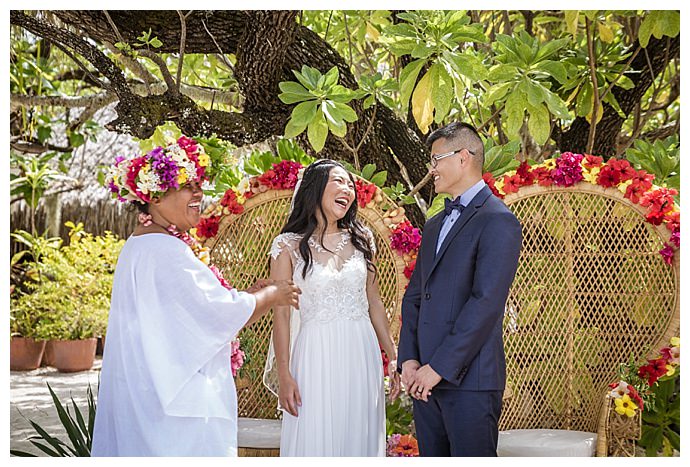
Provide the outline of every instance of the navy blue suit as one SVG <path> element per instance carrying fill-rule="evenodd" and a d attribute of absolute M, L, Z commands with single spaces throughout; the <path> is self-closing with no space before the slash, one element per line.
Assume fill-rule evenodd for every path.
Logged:
<path fill-rule="evenodd" d="M 522 237 L 520 223 L 512 212 L 485 186 L 476 195 L 453 226 L 436 254 L 436 246 L 445 213 L 441 212 L 425 223 L 421 246 L 414 271 L 402 303 L 402 323 L 399 342 L 398 364 L 412 359 L 431 366 L 443 379 L 433 390 L 428 402 L 414 400 L 414 415 L 421 456 L 495 456 L 502 395 L 505 385 L 505 359 L 502 335 L 502 324 L 506 299 L 516 272 Z"/>

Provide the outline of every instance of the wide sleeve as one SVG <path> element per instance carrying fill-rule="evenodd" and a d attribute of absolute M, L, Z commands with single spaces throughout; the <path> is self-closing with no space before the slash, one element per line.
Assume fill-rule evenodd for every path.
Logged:
<path fill-rule="evenodd" d="M 159 244 L 140 257 L 135 271 L 136 293 L 135 301 L 139 318 L 144 359 L 149 369 L 155 390 L 164 410 L 169 415 L 186 416 L 213 416 L 214 409 L 198 409 L 203 404 L 198 399 L 203 392 L 212 388 L 199 389 L 216 374 L 223 374 L 230 368 L 229 345 L 253 313 L 256 303 L 254 296 L 248 293 L 225 289 L 207 266 L 197 259 L 187 245 L 174 238 L 160 240 Z M 218 362 L 218 354 L 227 354 L 228 362 Z"/>

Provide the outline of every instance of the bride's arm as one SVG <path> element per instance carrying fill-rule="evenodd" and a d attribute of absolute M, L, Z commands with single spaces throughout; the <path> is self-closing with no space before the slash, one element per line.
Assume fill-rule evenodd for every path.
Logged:
<path fill-rule="evenodd" d="M 275 356 L 279 379 L 279 404 L 292 415 L 297 416 L 297 407 L 302 404 L 297 386 L 289 370 L 290 348 L 290 317 L 291 309 L 287 306 L 275 306 L 273 310 L 273 335 Z M 277 258 L 271 259 L 270 270 L 270 279 L 277 280 L 291 280 L 293 268 L 291 260 L 289 248 L 284 248 Z"/>
<path fill-rule="evenodd" d="M 369 305 L 369 310 L 370 318 L 376 334 L 380 347 L 386 354 L 388 358 L 393 364 L 389 366 L 388 372 L 392 383 L 391 398 L 396 398 L 399 392 L 399 376 L 396 370 L 396 366 L 395 362 L 397 358 L 394 341 L 390 331 L 388 320 L 384 306 L 380 296 L 378 285 L 375 274 L 368 270 L 367 285 L 367 294 Z"/>

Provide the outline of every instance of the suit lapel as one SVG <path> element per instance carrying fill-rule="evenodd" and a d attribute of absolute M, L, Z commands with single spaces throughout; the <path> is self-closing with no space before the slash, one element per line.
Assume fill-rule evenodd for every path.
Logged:
<path fill-rule="evenodd" d="M 431 268 L 434 262 L 436 247 L 444 216 L 442 215 L 437 215 L 429 221 L 425 229 L 423 237 L 427 239 L 425 246 L 424 253 L 422 257 L 423 265 L 422 271 L 430 271 Z M 429 276 L 430 272 L 424 278 L 424 282 Z"/>
<path fill-rule="evenodd" d="M 470 203 L 463 211 L 457 222 L 453 226 L 448 233 L 435 257 L 431 267 L 428 271 L 427 279 L 429 278 L 442 257 L 454 238 L 478 211 L 492 193 L 488 186 L 484 186 L 477 194 Z M 438 230 L 433 238 L 437 241 L 440 229 L 440 225 Z"/>

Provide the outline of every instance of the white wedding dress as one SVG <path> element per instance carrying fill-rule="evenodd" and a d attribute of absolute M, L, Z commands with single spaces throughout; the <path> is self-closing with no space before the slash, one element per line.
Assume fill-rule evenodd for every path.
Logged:
<path fill-rule="evenodd" d="M 385 456 L 385 402 L 382 361 L 379 345 L 369 315 L 366 291 L 367 269 L 363 254 L 353 246 L 347 233 L 343 233 L 334 254 L 324 250 L 313 238 L 309 241 L 313 262 L 305 280 L 302 276 L 303 261 L 298 247 L 301 236 L 293 233 L 280 234 L 274 241 L 271 252 L 274 259 L 281 254 L 291 254 L 294 267 L 293 280 L 301 289 L 300 310 L 294 310 L 291 319 L 291 343 L 290 370 L 298 385 L 302 402 L 297 418 L 283 410 L 280 450 L 282 456 Z M 265 380 L 270 388 L 277 392 L 275 371 L 269 358 Z M 371 242 L 373 247 L 373 236 L 368 232 Z"/>

